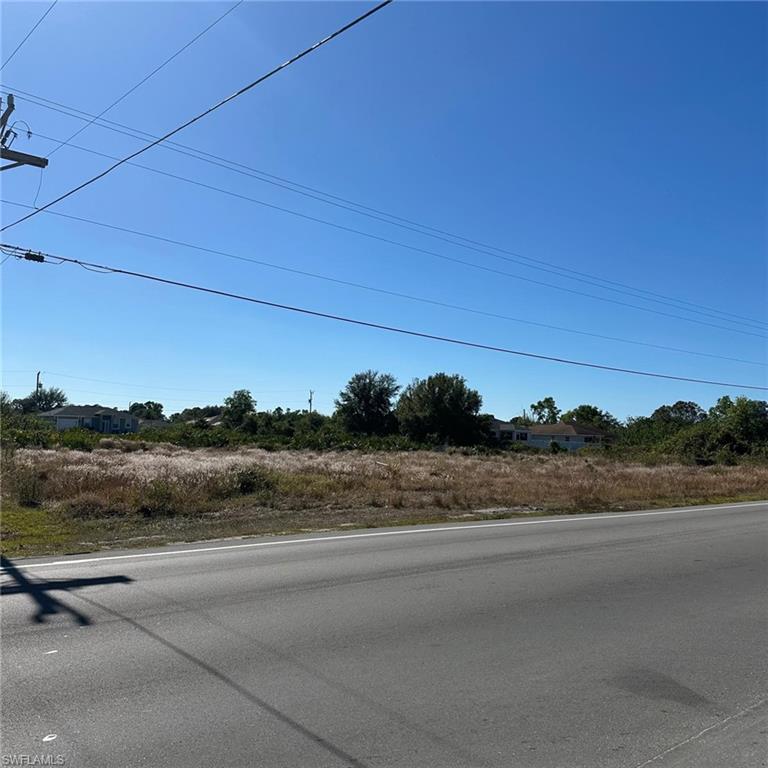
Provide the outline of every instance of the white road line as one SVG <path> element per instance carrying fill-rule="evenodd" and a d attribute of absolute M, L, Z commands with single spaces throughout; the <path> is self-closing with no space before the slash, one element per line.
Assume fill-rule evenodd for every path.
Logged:
<path fill-rule="evenodd" d="M 658 760 L 663 760 L 666 755 L 698 739 L 715 729 L 726 727 L 730 722 L 747 714 L 767 703 L 768 699 L 762 699 L 754 704 L 741 710 L 710 726 L 702 730 L 698 733 L 686 739 L 659 753 L 653 757 L 638 765 L 634 768 L 643 768 Z"/>
<path fill-rule="evenodd" d="M 565 517 L 556 517 L 533 520 L 521 520 L 454 525 L 434 528 L 421 528 L 334 535 L 299 539 L 283 539 L 227 545 L 192 548 L 180 550 L 162 551 L 117 555 L 110 555 L 70 560 L 63 560 L 41 563 L 21 564 L 24 570 L 57 566 L 68 566 L 116 560 L 136 559 L 215 552 L 240 549 L 292 545 L 302 545 L 354 539 L 439 533 L 446 533 L 469 530 L 532 525 L 550 525 L 563 523 L 669 515 L 700 511 L 717 511 L 767 505 L 768 501 L 755 501 L 734 504 L 679 508 L 666 510 L 626 513 L 586 515 L 575 514 Z M 0 573 L 4 573 L 8 570 L 0 568 Z"/>

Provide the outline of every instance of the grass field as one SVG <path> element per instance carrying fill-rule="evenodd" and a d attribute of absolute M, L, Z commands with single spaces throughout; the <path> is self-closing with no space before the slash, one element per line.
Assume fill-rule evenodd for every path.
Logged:
<path fill-rule="evenodd" d="M 2 550 L 7 554 L 23 555 L 90 551 L 107 547 L 145 546 L 168 542 L 253 534 L 278 533 L 562 512 L 574 513 L 768 498 L 768 466 L 752 465 L 699 467 L 665 464 L 651 466 L 592 457 L 513 454 L 474 457 L 457 452 L 376 453 L 197 449 L 190 450 L 160 445 L 144 451 L 115 440 L 113 449 L 84 452 L 65 450 L 21 450 L 3 456 Z"/>

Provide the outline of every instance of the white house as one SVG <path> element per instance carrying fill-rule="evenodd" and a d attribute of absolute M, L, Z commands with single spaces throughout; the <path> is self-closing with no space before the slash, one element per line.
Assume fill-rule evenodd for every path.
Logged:
<path fill-rule="evenodd" d="M 549 449 L 553 442 L 557 443 L 562 449 L 574 451 L 589 445 L 603 444 L 606 436 L 603 431 L 590 425 L 583 425 L 575 423 L 568 423 L 521 425 L 514 422 L 506 422 L 494 418 L 491 423 L 491 431 L 498 440 L 518 442 L 537 448 Z"/>
<path fill-rule="evenodd" d="M 139 419 L 127 411 L 122 411 L 98 405 L 66 405 L 49 411 L 38 414 L 39 418 L 53 424 L 58 431 L 80 427 L 89 429 L 106 434 L 134 433 L 138 431 Z"/>

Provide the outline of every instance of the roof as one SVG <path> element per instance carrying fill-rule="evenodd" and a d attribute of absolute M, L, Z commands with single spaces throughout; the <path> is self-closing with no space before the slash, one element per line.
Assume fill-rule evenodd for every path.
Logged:
<path fill-rule="evenodd" d="M 97 404 L 95 405 L 65 405 L 37 415 L 47 417 L 55 417 L 59 416 L 66 417 L 90 417 L 98 415 L 104 415 L 124 417 L 134 417 L 128 412 L 106 407 Z"/>
<path fill-rule="evenodd" d="M 523 429 L 527 429 L 530 434 L 546 436 L 604 436 L 604 431 L 593 426 L 574 423 L 559 422 L 555 424 L 535 424 Z"/>

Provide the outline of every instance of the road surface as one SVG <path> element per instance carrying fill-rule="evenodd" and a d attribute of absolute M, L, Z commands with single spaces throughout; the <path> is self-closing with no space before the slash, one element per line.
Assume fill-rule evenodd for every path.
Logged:
<path fill-rule="evenodd" d="M 313 768 L 349 766 L 420 768 L 482 767 L 559 768 L 643 767 L 750 768 L 766 765 L 768 596 L 767 544 L 768 503 L 595 516 L 545 518 L 184 545 L 158 550 L 4 562 L 2 609 L 2 764 L 19 755 L 48 756 L 70 768 L 134 766 Z"/>

